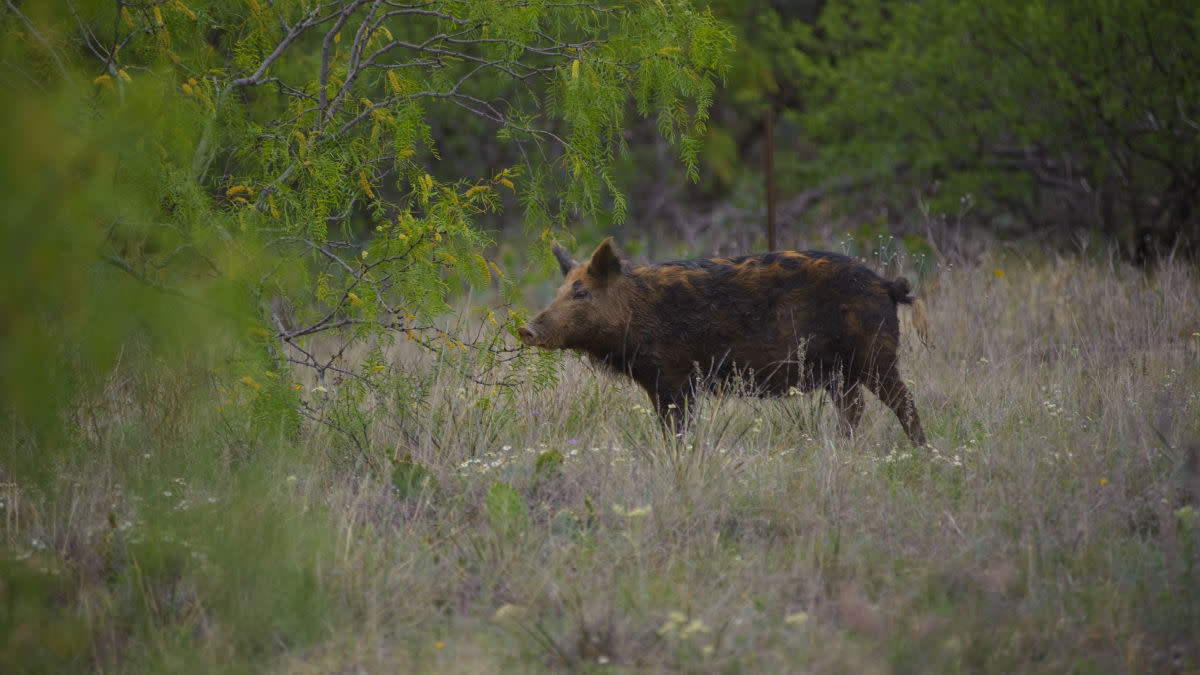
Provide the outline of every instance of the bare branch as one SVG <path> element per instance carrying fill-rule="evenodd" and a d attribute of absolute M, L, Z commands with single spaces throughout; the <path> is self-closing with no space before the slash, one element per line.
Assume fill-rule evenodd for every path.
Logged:
<path fill-rule="evenodd" d="M 43 46 L 53 59 L 56 64 L 61 76 L 68 77 L 69 73 L 64 63 L 52 46 L 37 30 L 31 21 L 13 4 L 12 0 L 6 0 L 7 7 L 25 24 L 26 28 Z"/>
<path fill-rule="evenodd" d="M 322 17 L 318 17 L 319 8 L 314 8 L 307 19 L 298 22 L 290 28 L 285 36 L 271 53 L 263 61 L 258 68 L 252 75 L 234 80 L 230 84 L 231 89 L 257 85 L 263 83 L 262 79 L 270 68 L 293 42 L 310 29 L 332 20 L 337 14 L 333 14 Z M 341 18 L 338 27 L 347 19 L 349 10 L 341 13 Z"/>
<path fill-rule="evenodd" d="M 321 63 L 319 79 L 318 107 L 322 115 L 322 122 L 328 119 L 328 114 L 326 110 L 328 102 L 327 97 L 327 91 L 331 50 L 334 39 L 356 9 L 366 2 L 366 0 L 355 0 L 344 8 L 335 24 L 326 34 L 322 42 Z"/>

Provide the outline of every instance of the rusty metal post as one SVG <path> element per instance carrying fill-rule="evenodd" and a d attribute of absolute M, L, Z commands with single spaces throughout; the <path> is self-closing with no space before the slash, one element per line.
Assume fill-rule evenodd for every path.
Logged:
<path fill-rule="evenodd" d="M 775 186 L 773 148 L 773 111 L 769 106 L 765 113 L 765 149 L 767 208 L 767 235 L 768 251 L 777 251 L 776 240 L 775 209 Z"/>

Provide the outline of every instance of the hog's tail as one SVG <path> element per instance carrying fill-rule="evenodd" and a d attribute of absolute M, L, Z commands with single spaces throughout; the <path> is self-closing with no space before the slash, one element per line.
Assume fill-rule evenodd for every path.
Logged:
<path fill-rule="evenodd" d="M 898 304 L 912 304 L 914 298 L 910 295 L 911 291 L 911 286 L 908 280 L 902 276 L 888 282 L 888 289 L 889 295 L 893 301 Z"/>
<path fill-rule="evenodd" d="M 908 280 L 902 276 L 888 283 L 888 290 L 890 298 L 897 304 L 910 304 L 912 308 L 912 320 L 913 326 L 923 344 L 929 345 L 929 326 L 925 303 L 921 299 L 911 296 L 911 286 Z"/>

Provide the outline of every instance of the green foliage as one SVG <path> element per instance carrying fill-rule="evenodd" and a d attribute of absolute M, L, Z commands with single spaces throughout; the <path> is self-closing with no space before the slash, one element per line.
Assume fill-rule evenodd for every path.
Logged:
<path fill-rule="evenodd" d="M 506 483 L 495 482 L 488 491 L 486 497 L 486 514 L 491 527 L 502 541 L 510 541 L 519 536 L 529 528 L 530 522 L 530 508 L 524 497 L 515 489 Z"/>
<path fill-rule="evenodd" d="M 553 476 L 560 470 L 563 463 L 563 455 L 557 450 L 548 450 L 539 454 L 535 462 L 535 478 L 544 479 Z"/>
<path fill-rule="evenodd" d="M 954 230 L 984 227 L 999 238 L 1037 234 L 1060 246 L 1081 241 L 1115 241 L 1145 261 L 1177 243 L 1185 250 L 1199 242 L 1200 147 L 1197 81 L 1189 64 L 1197 61 L 1197 16 L 1190 2 L 1163 0 L 1108 3 L 1027 1 L 983 4 L 952 0 L 912 3 L 878 0 L 773 2 L 749 0 L 712 3 L 714 14 L 728 23 L 738 45 L 703 139 L 704 172 L 695 188 L 672 179 L 645 129 L 622 176 L 642 220 L 663 219 L 692 248 L 749 250 L 762 244 L 762 215 L 766 200 L 765 152 L 768 115 L 772 122 L 777 210 L 786 237 L 815 246 L 837 238 L 828 231 L 884 217 L 890 233 L 956 236 Z"/>
<path fill-rule="evenodd" d="M 811 25 L 824 3 L 801 1 L 779 3 L 762 0 L 720 0 L 711 4 L 713 13 L 727 24 L 736 41 L 736 58 L 732 60 L 725 76 L 723 90 L 712 110 L 706 133 L 699 138 L 705 170 L 699 179 L 700 190 L 707 198 L 730 202 L 759 214 L 766 198 L 762 156 L 765 139 L 764 117 L 769 110 L 775 121 L 776 179 L 780 197 L 785 198 L 813 185 L 802 182 L 795 167 L 799 155 L 807 151 L 807 140 L 796 136 L 791 118 L 804 107 L 806 96 L 801 80 L 804 55 L 801 49 L 812 30 Z"/>
<path fill-rule="evenodd" d="M 0 559 L 0 577 L 4 582 L 0 589 L 0 657 L 6 664 L 19 664 L 29 672 L 53 672 L 80 668 L 88 656 L 89 640 L 85 623 L 65 602 L 70 596 L 69 580 L 57 566 L 45 567 L 47 561 L 39 558 L 20 561 Z"/>
<path fill-rule="evenodd" d="M 391 475 L 392 485 L 398 498 L 402 500 L 419 497 L 428 490 L 437 490 L 437 480 L 425 466 L 410 460 L 401 460 L 394 464 Z"/>
<path fill-rule="evenodd" d="M 1195 131 L 1200 91 L 1191 65 L 1200 57 L 1195 36 L 1200 21 L 1190 3 L 1163 0 L 1111 3 L 1033 1 L 984 5 L 954 0 L 920 3 L 868 1 L 828 4 L 803 45 L 803 80 L 807 93 L 803 126 L 822 149 L 810 168 L 814 179 L 828 181 L 845 176 L 860 178 L 909 209 L 915 193 L 937 214 L 955 214 L 974 205 L 980 218 L 997 227 L 1016 220 L 1041 227 L 1098 231 L 1110 236 L 1140 237 L 1139 249 L 1177 240 L 1200 241 L 1194 214 L 1200 192 L 1200 140 Z"/>
<path fill-rule="evenodd" d="M 77 449 L 78 407 L 103 384 L 116 366 L 135 368 L 159 358 L 174 361 L 190 353 L 231 349 L 248 306 L 241 290 L 227 280 L 212 278 L 211 269 L 237 267 L 241 262 L 216 241 L 186 240 L 185 231 L 197 224 L 186 217 L 168 223 L 155 218 L 161 202 L 172 197 L 162 187 L 146 182 L 161 164 L 159 154 L 171 123 L 189 123 L 173 117 L 175 110 L 141 105 L 163 94 L 160 82 L 146 77 L 140 90 L 128 92 L 122 104 L 90 83 L 66 82 L 49 94 L 15 97 L 0 113 L 0 127 L 12 131 L 0 165 L 6 207 L 0 215 L 0 240 L 8 257 L 0 272 L 0 397 L 4 402 L 0 423 L 32 441 L 4 454 L 4 470 L 39 481 L 48 478 Z M 123 235 L 126 224 L 144 234 L 135 241 Z M 111 106 L 115 114 L 98 117 L 97 108 Z M 208 224 L 219 229 L 221 220 Z"/>

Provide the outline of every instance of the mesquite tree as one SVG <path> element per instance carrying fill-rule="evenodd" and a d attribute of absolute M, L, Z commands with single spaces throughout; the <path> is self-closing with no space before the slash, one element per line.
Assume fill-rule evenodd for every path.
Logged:
<path fill-rule="evenodd" d="M 518 204 L 530 239 L 541 242 L 574 213 L 610 212 L 619 221 L 626 209 L 608 168 L 620 152 L 628 112 L 654 117 L 693 177 L 711 95 L 732 45 L 727 30 L 707 13 L 677 0 L 626 3 L 350 0 L 66 0 L 61 3 L 6 3 L 2 76 L 22 100 L 4 121 L 15 128 L 36 117 L 52 124 L 43 153 L 65 152 L 57 167 L 96 191 L 26 191 L 20 215 L 51 214 L 54 234 L 79 243 L 114 271 L 176 304 L 193 304 L 251 326 L 261 359 L 227 366 L 225 387 L 255 400 L 291 401 L 302 413 L 343 430 L 364 445 L 367 421 L 339 419 L 328 405 L 335 376 L 345 414 L 371 396 L 400 390 L 403 376 L 385 357 L 389 341 L 406 337 L 436 350 L 484 350 L 494 362 L 509 356 L 499 337 L 474 342 L 432 321 L 464 284 L 504 286 L 501 266 L 483 257 L 491 238 L 478 224 L 482 215 Z M 94 310 L 70 300 L 76 280 L 62 285 L 63 315 L 95 323 Z M 286 363 L 310 368 L 315 381 L 299 387 Z M 368 354 L 351 364 L 344 357 L 349 344 L 370 343 Z M 12 218 L 4 237 L 38 239 Z M 115 358 L 124 337 L 116 335 L 102 351 Z M 117 282 L 109 272 L 96 272 L 95 288 Z M 32 338 L 19 353 L 36 358 L 39 346 Z M 95 203 L 68 210 L 87 193 Z"/>

